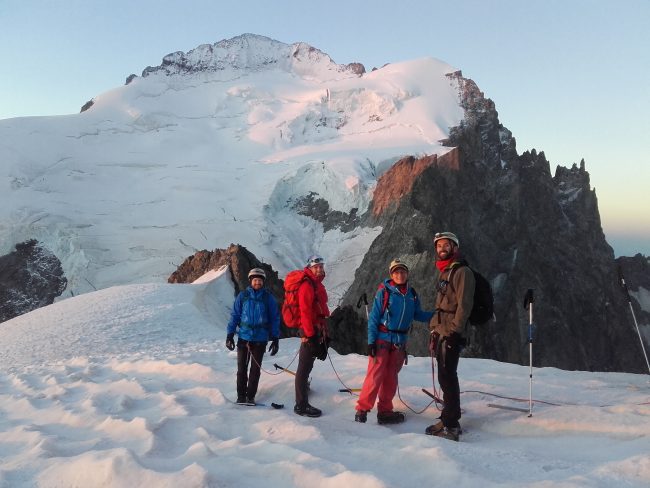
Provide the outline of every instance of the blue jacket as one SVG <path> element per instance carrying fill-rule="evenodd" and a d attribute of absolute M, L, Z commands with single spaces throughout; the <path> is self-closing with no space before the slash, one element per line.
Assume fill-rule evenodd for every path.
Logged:
<path fill-rule="evenodd" d="M 411 287 L 407 285 L 406 294 L 402 294 L 394 285 L 390 279 L 385 279 L 382 285 L 388 293 L 388 303 L 384 312 L 384 288 L 380 287 L 375 296 L 368 322 L 368 344 L 373 344 L 377 340 L 381 340 L 398 345 L 406 344 L 408 337 L 408 333 L 413 321 L 429 322 L 434 312 L 422 311 L 418 298 Z"/>
<path fill-rule="evenodd" d="M 264 342 L 274 338 L 279 338 L 280 315 L 276 301 L 272 294 L 264 288 L 256 291 L 250 286 L 240 293 L 235 300 L 230 320 L 227 327 L 227 334 L 235 333 L 236 329 L 239 328 L 238 333 L 239 338 L 251 342 Z"/>

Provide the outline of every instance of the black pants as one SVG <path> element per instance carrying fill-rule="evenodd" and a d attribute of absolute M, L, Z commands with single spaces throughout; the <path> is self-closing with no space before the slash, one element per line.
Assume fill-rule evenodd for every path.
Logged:
<path fill-rule="evenodd" d="M 302 342 L 300 347 L 298 361 L 298 365 L 295 378 L 295 391 L 296 405 L 303 406 L 308 405 L 309 376 L 313 368 L 315 357 L 312 350 L 309 346 L 307 342 Z"/>
<path fill-rule="evenodd" d="M 267 344 L 266 342 L 250 342 L 239 339 L 237 345 L 237 362 L 238 366 L 237 375 L 237 394 L 238 398 L 243 398 L 254 399 L 257 392 L 260 375 L 260 368 Z M 248 374 L 249 364 L 250 362 L 250 375 Z M 251 362 L 251 355 L 253 360 Z"/>
<path fill-rule="evenodd" d="M 460 399 L 460 390 L 457 370 L 462 342 L 462 337 L 455 333 L 449 337 L 439 341 L 436 356 L 438 368 L 438 380 L 442 390 L 444 406 L 441 414 L 441 418 L 443 425 L 450 428 L 459 426 L 459 419 L 461 418 Z"/>

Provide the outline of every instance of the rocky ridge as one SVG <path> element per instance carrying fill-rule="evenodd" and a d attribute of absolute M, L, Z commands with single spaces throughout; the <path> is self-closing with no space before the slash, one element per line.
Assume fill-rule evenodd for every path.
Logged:
<path fill-rule="evenodd" d="M 425 308 L 432 309 L 434 296 L 434 258 L 431 238 L 436 231 L 451 230 L 460 236 L 462 250 L 468 261 L 491 281 L 495 295 L 496 321 L 482 328 L 472 328 L 466 355 L 524 364 L 528 362 L 528 315 L 521 305 L 526 289 L 533 288 L 537 297 L 535 309 L 534 365 L 569 369 L 642 372 L 644 367 L 640 346 L 626 318 L 625 301 L 618 284 L 614 255 L 602 232 L 595 191 L 591 189 L 584 162 L 568 169 L 559 167 L 553 177 L 544 154 L 533 150 L 517 156 L 515 141 L 508 130 L 502 127 L 492 101 L 483 98 L 471 80 L 464 80 L 456 72 L 451 78 L 457 81 L 466 116 L 462 124 L 451 130 L 447 144 L 458 148 L 458 164 L 436 165 L 422 159 L 425 169 L 413 177 L 411 191 L 394 200 L 390 207 L 373 200 L 375 211 L 367 215 L 367 224 L 383 226 L 383 232 L 373 243 L 356 273 L 354 281 L 332 321 L 336 337 L 345 337 L 338 350 L 344 352 L 363 352 L 366 315 L 355 306 L 364 293 L 372 298 L 376 285 L 387 275 L 386 266 L 394 256 L 405 259 L 411 267 L 411 282 L 417 289 Z M 427 355 L 428 331 L 424 324 L 415 324 L 408 351 L 417 355 Z M 397 164 L 383 176 L 387 183 L 400 180 L 417 161 L 407 160 Z"/>
<path fill-rule="evenodd" d="M 359 76 L 365 73 L 365 67 L 359 63 L 340 65 L 334 63 L 328 55 L 310 45 L 300 42 L 289 45 L 263 36 L 252 34 L 244 34 L 233 38 L 220 41 L 214 44 L 205 44 L 185 53 L 180 51 L 166 55 L 159 66 L 145 68 L 142 73 L 143 77 L 161 73 L 166 75 L 187 74 L 228 70 L 247 70 L 251 71 L 275 68 L 295 71 L 300 74 L 304 69 L 311 70 L 317 67 L 322 70 Z M 133 74 L 127 80 L 127 84 L 133 80 Z"/>

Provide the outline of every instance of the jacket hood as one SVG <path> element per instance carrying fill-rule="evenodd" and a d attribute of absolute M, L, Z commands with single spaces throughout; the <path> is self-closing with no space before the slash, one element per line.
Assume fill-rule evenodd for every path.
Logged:
<path fill-rule="evenodd" d="M 321 282 L 324 280 L 325 276 L 318 277 L 313 273 L 309 267 L 305 267 L 304 269 L 306 276 L 310 279 L 315 282 Z"/>
<path fill-rule="evenodd" d="M 397 293 L 401 293 L 397 287 L 392 282 L 392 278 L 388 278 L 383 281 L 385 288 L 391 291 L 393 291 Z M 405 283 L 407 291 L 411 288 L 409 283 L 408 281 Z"/>

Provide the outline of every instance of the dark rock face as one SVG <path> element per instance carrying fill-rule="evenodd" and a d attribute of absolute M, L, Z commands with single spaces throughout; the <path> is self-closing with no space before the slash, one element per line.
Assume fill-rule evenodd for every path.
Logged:
<path fill-rule="evenodd" d="M 355 62 L 345 65 L 344 65 L 346 69 L 347 70 L 356 74 L 360 76 L 364 74 L 365 74 L 366 70 L 364 65 L 361 63 Z"/>
<path fill-rule="evenodd" d="M 645 288 L 646 290 L 650 290 L 650 258 L 641 254 L 638 254 L 633 257 L 620 257 L 616 260 L 622 275 L 628 287 L 631 292 L 638 292 L 640 288 Z"/>
<path fill-rule="evenodd" d="M 226 249 L 216 249 L 212 251 L 202 250 L 187 258 L 168 279 L 168 283 L 191 283 L 209 271 L 218 269 L 224 266 L 228 266 L 232 274 L 235 291 L 233 301 L 237 294 L 249 285 L 248 272 L 254 268 L 263 268 L 267 277 L 264 285 L 275 297 L 279 307 L 282 305 L 284 296 L 283 285 L 283 280 L 279 279 L 277 271 L 273 270 L 271 266 L 260 261 L 249 251 L 241 245 L 232 244 Z M 281 337 L 296 336 L 296 329 L 290 329 L 281 324 Z"/>
<path fill-rule="evenodd" d="M 293 203 L 292 208 L 301 215 L 308 216 L 323 224 L 324 231 L 328 231 L 336 228 L 340 228 L 342 232 L 349 232 L 360 225 L 360 217 L 357 213 L 358 209 L 354 208 L 348 213 L 343 212 L 330 209 L 329 203 L 324 199 L 318 197 L 318 194 L 312 192 Z"/>
<path fill-rule="evenodd" d="M 447 75 L 451 82 L 457 86 L 460 104 L 465 111 L 465 118 L 458 127 L 450 128 L 450 136 L 446 143 L 450 146 L 460 146 L 464 148 L 465 161 L 496 167 L 500 165 L 506 165 L 511 161 L 517 158 L 516 147 L 516 142 L 510 131 L 500 124 L 494 103 L 491 99 L 486 99 L 473 80 L 463 78 L 461 70 Z"/>
<path fill-rule="evenodd" d="M 15 251 L 11 253 L 0 257 L 0 323 L 43 306 L 53 303 L 54 299 L 64 291 L 67 285 L 67 280 L 64 275 L 60 262 L 54 254 L 40 245 L 36 240 L 30 240 L 15 246 Z"/>
<path fill-rule="evenodd" d="M 442 158 L 404 159 L 383 175 L 377 185 L 371 210 L 364 216 L 366 225 L 383 225 L 383 231 L 373 243 L 356 273 L 354 281 L 331 320 L 335 349 L 342 353 L 353 352 L 366 353 L 366 312 L 356 307 L 358 299 L 365 292 L 371 302 L 378 285 L 387 275 L 387 264 L 395 257 L 404 258 L 411 267 L 410 282 L 417 290 L 425 309 L 432 310 L 434 298 L 434 259 L 432 237 L 436 231 L 453 231 L 459 236 L 462 252 L 471 264 L 492 282 L 497 322 L 470 331 L 470 344 L 464 354 L 522 364 L 528 364 L 528 312 L 522 307 L 525 291 L 530 288 L 535 289 L 533 352 L 533 365 L 586 370 L 643 372 L 645 365 L 635 329 L 629 325 L 626 300 L 618 283 L 616 261 L 602 231 L 595 192 L 591 190 L 584 162 L 571 168 L 558 168 L 554 177 L 544 154 L 533 150 L 518 156 L 511 133 L 501 126 L 493 102 L 484 99 L 473 83 L 456 73 L 449 78 L 458 83 L 461 102 L 467 113 L 462 125 L 451 130 L 447 144 L 458 148 Z M 409 353 L 428 356 L 428 327 L 415 322 L 409 343 Z"/>
<path fill-rule="evenodd" d="M 94 100 L 92 99 L 88 101 L 81 107 L 80 112 L 81 113 L 82 113 L 90 109 L 94 104 Z"/>

